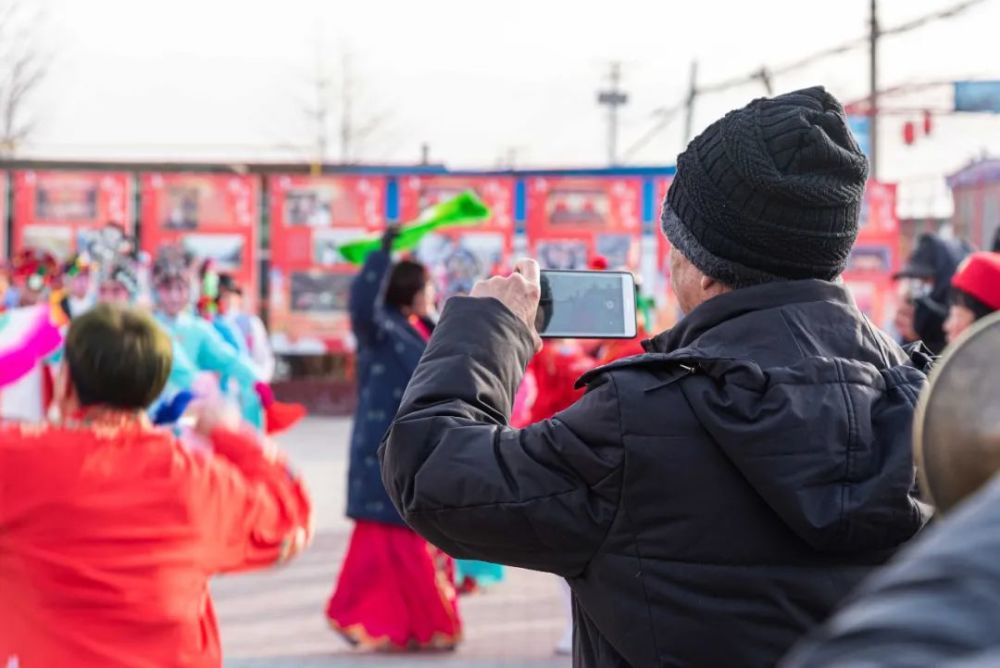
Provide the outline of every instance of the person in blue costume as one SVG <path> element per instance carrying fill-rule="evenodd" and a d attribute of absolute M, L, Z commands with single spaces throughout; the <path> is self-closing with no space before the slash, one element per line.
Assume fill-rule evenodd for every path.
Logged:
<path fill-rule="evenodd" d="M 206 260 L 202 265 L 200 272 L 202 292 L 198 302 L 198 313 L 212 324 L 227 343 L 253 363 L 263 381 L 270 383 L 274 375 L 276 363 L 265 326 L 258 315 L 244 311 L 244 288 L 233 274 L 217 272 L 211 260 Z"/>
<path fill-rule="evenodd" d="M 154 282 L 156 301 L 155 317 L 174 342 L 175 360 L 163 399 L 170 401 L 171 396 L 191 388 L 198 372 L 213 372 L 231 380 L 238 389 L 238 399 L 243 418 L 259 430 L 264 429 L 264 407 L 262 402 L 260 374 L 250 361 L 228 344 L 211 324 L 191 312 L 191 292 L 190 275 L 184 258 L 176 258 L 167 253 L 159 258 L 154 268 Z"/>

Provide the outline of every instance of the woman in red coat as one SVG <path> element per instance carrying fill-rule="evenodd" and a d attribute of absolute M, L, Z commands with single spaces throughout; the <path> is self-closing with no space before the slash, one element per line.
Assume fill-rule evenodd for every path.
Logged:
<path fill-rule="evenodd" d="M 166 384 L 172 359 L 170 339 L 146 313 L 102 304 L 72 321 L 66 340 L 65 357 L 56 386 L 56 400 L 64 421 L 60 424 L 4 424 L 0 433 L 0 666 L 77 668 L 155 666 L 218 668 L 222 663 L 218 629 L 208 586 L 209 577 L 217 573 L 264 567 L 284 561 L 304 547 L 309 535 L 310 505 L 303 486 L 272 447 L 265 444 L 233 414 L 214 406 L 202 406 L 195 429 L 206 443 L 195 452 L 167 431 L 151 426 L 144 412 Z"/>

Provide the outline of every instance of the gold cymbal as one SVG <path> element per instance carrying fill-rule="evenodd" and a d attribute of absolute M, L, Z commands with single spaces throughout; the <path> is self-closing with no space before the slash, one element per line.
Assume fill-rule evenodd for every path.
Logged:
<path fill-rule="evenodd" d="M 945 512 L 976 491 L 1000 469 L 1000 311 L 980 320 L 955 343 L 947 349 L 932 371 L 920 398 L 914 422 L 914 453 L 923 492 L 939 511 Z"/>

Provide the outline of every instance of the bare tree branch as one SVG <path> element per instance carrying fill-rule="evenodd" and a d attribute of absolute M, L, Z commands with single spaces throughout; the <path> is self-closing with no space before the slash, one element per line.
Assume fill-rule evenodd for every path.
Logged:
<path fill-rule="evenodd" d="M 30 117 L 26 102 L 48 73 L 48 60 L 38 49 L 36 44 L 41 26 L 42 16 L 38 13 L 29 15 L 22 0 L 0 0 L 0 157 L 12 156 L 37 127 L 37 119 Z"/>

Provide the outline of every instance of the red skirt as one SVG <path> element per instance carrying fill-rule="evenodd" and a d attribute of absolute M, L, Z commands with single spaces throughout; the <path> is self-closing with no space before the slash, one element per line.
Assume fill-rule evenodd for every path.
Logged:
<path fill-rule="evenodd" d="M 461 626 L 454 583 L 454 561 L 408 528 L 369 521 L 358 521 L 353 531 L 348 550 L 335 590 L 327 606 L 329 624 L 353 645 L 368 649 L 386 650 L 453 649 L 461 639 Z"/>

